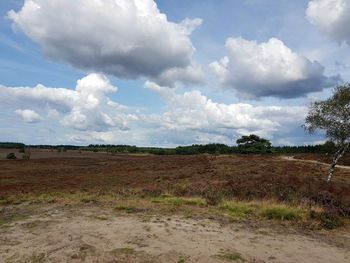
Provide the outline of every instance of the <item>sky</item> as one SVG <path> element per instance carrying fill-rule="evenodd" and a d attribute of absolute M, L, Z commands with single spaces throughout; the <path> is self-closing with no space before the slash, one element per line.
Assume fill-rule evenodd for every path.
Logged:
<path fill-rule="evenodd" d="M 350 80 L 350 0 L 300 0 L 296 1 L 278 0 L 115 0 L 2 0 L 0 7 L 0 141 L 14 141 L 29 144 L 62 144 L 87 145 L 91 143 L 170 147 L 181 145 L 216 143 L 235 144 L 236 139 L 243 135 L 255 134 L 271 140 L 274 145 L 301 145 L 322 143 L 325 139 L 321 132 L 312 136 L 301 128 L 311 103 L 329 97 L 334 87 Z"/>

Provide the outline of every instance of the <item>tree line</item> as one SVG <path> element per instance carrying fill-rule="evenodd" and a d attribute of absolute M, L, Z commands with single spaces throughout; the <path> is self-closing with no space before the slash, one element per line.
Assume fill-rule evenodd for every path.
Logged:
<path fill-rule="evenodd" d="M 167 155 L 185 155 L 208 154 L 249 154 L 288 153 L 326 153 L 333 152 L 335 149 L 334 144 L 330 142 L 320 145 L 292 146 L 272 146 L 268 140 L 255 135 L 250 135 L 248 136 L 243 136 L 237 140 L 237 145 L 231 146 L 225 144 L 215 143 L 201 145 L 203 144 L 195 144 L 188 146 L 179 146 L 175 148 L 145 147 L 141 147 L 129 145 L 96 144 L 91 144 L 87 146 L 63 145 L 26 145 L 22 143 L 0 142 L 0 148 L 13 149 L 18 149 L 20 150 L 25 148 L 38 149 L 44 149 L 61 152 L 74 150 L 77 151 L 106 152 L 112 154 L 144 154 Z"/>

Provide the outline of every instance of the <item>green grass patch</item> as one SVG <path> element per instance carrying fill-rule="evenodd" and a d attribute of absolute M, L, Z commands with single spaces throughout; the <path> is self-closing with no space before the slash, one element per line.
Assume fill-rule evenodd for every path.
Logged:
<path fill-rule="evenodd" d="M 229 215 L 235 218 L 240 219 L 245 219 L 248 215 L 253 213 L 254 211 L 254 206 L 248 203 L 239 202 L 231 201 L 225 201 L 227 202 L 223 202 L 219 207 L 220 209 L 225 211 L 229 213 Z"/>
<path fill-rule="evenodd" d="M 189 205 L 190 206 L 200 206 L 205 205 L 205 201 L 203 199 L 199 198 L 194 198 L 180 197 L 176 197 L 167 195 L 163 195 L 163 196 L 152 198 L 152 202 L 154 203 L 170 205 L 179 206 Z"/>
<path fill-rule="evenodd" d="M 114 208 L 118 211 L 120 211 L 128 213 L 135 213 L 141 210 L 136 207 L 131 205 L 119 205 Z"/>
<path fill-rule="evenodd" d="M 219 209 L 227 213 L 234 219 L 245 219 L 251 216 L 261 217 L 266 218 L 270 220 L 296 220 L 304 218 L 307 213 L 306 211 L 298 207 L 289 206 L 285 204 L 265 201 L 261 202 L 256 201 L 254 202 L 232 201 L 225 201 L 220 204 Z"/>
<path fill-rule="evenodd" d="M 235 262 L 244 262 L 246 261 L 242 256 L 240 253 L 236 252 L 224 251 L 220 251 L 219 253 L 214 256 L 215 257 L 222 260 L 226 261 Z"/>
<path fill-rule="evenodd" d="M 294 220 L 302 218 L 302 212 L 300 209 L 292 207 L 270 207 L 266 208 L 265 208 L 261 211 L 261 215 L 266 218 L 268 219 L 281 220 Z"/>

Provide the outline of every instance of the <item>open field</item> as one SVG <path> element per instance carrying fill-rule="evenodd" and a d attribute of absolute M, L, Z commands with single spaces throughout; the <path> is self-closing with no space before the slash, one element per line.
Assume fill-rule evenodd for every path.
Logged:
<path fill-rule="evenodd" d="M 8 161 L 3 158 L 10 150 L 0 150 L 0 175 L 0 262 L 225 262 L 350 262 L 350 230 L 349 226 L 350 204 L 350 170 L 337 168 L 333 183 L 327 185 L 323 180 L 328 167 L 320 164 L 287 160 L 277 155 L 197 155 L 193 156 L 109 155 L 104 153 L 32 151 L 32 159 Z M 317 156 L 308 159 L 317 160 Z"/>

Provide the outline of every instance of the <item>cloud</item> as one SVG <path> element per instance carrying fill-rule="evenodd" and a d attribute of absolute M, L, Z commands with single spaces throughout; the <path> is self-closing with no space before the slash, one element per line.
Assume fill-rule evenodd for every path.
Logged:
<path fill-rule="evenodd" d="M 25 110 L 19 109 L 18 108 L 15 112 L 24 122 L 29 123 L 37 123 L 41 121 L 41 118 L 39 114 L 32 110 L 28 109 L 23 109 Z"/>
<path fill-rule="evenodd" d="M 18 140 L 24 141 L 28 143 L 42 143 L 43 140 L 50 143 L 69 143 L 78 144 L 101 143 L 127 144 L 143 146 L 173 146 L 196 143 L 209 143 L 218 142 L 230 144 L 239 136 L 254 133 L 275 141 L 285 137 L 292 138 L 303 122 L 307 111 L 307 107 L 297 106 L 256 106 L 246 103 L 225 104 L 216 102 L 204 95 L 198 89 L 181 93 L 176 89 L 161 86 L 151 81 L 145 82 L 145 88 L 157 93 L 165 103 L 165 110 L 157 113 L 146 113 L 130 107 L 118 104 L 110 99 L 109 93 L 118 91 L 103 74 L 91 74 L 77 81 L 75 90 L 64 88 L 52 88 L 41 85 L 34 87 L 6 87 L 0 86 L 0 97 L 1 123 L 5 124 L 6 132 L 7 139 L 13 129 L 20 129 L 21 124 L 8 122 L 13 116 L 16 108 L 16 114 L 20 115 L 29 122 L 41 121 L 40 127 L 34 125 L 24 134 L 19 135 Z M 45 127 L 44 131 L 39 129 Z"/>
<path fill-rule="evenodd" d="M 101 131 L 108 130 L 109 128 L 128 129 L 128 122 L 135 119 L 135 116 L 124 112 L 126 108 L 119 104 L 110 100 L 106 94 L 112 92 L 116 92 L 117 88 L 110 84 L 109 80 L 104 75 L 98 74 L 89 74 L 89 75 L 77 81 L 75 90 L 63 88 L 51 88 L 39 85 L 33 88 L 29 87 L 6 87 L 0 86 L 0 102 L 24 105 L 28 105 L 35 107 L 39 110 L 47 109 L 47 115 L 53 119 L 59 118 L 62 114 L 62 118 L 59 121 L 61 125 L 74 129 L 84 131 L 84 130 Z M 35 120 L 34 112 L 28 110 L 16 112 L 22 116 L 27 116 L 26 118 L 30 120 L 30 115 Z"/>
<path fill-rule="evenodd" d="M 25 0 L 22 8 L 17 12 L 12 10 L 8 12 L 8 17 L 12 20 L 15 27 L 21 30 L 34 41 L 40 44 L 45 55 L 56 60 L 66 62 L 80 69 L 101 72 L 123 78 L 137 78 L 141 76 L 146 76 L 155 80 L 159 77 L 163 80 L 174 80 L 174 75 L 183 81 L 196 82 L 198 77 L 193 77 L 192 57 L 195 50 L 189 37 L 193 30 L 203 23 L 201 19 L 186 19 L 180 23 L 169 22 L 166 15 L 160 12 L 154 0 L 115 0 L 93 1 L 78 0 L 74 1 L 68 0 Z"/>
<path fill-rule="evenodd" d="M 203 84 L 204 82 L 204 74 L 202 70 L 201 66 L 195 63 L 191 64 L 185 68 L 172 68 L 165 71 L 156 78 L 152 79 L 162 86 L 175 87 L 181 85 L 182 83 L 193 84 Z"/>
<path fill-rule="evenodd" d="M 221 136 L 227 138 L 231 138 L 234 134 L 239 135 L 253 133 L 270 138 L 289 126 L 297 125 L 299 126 L 303 123 L 307 108 L 302 106 L 255 106 L 245 103 L 229 104 L 217 103 L 203 95 L 197 90 L 186 92 L 182 94 L 177 94 L 175 90 L 160 86 L 155 83 L 150 82 L 146 82 L 144 87 L 156 92 L 163 98 L 167 105 L 167 110 L 163 114 L 152 116 L 148 116 L 148 121 L 160 126 L 163 129 L 170 131 L 185 132 L 191 131 L 213 136 Z"/>
<path fill-rule="evenodd" d="M 317 27 L 319 31 L 323 33 L 328 35 L 339 43 L 343 42 L 347 42 L 347 44 L 350 44 L 350 0 L 313 0 L 309 2 L 308 7 L 306 11 L 306 15 L 310 23 Z"/>
<path fill-rule="evenodd" d="M 316 61 L 312 62 L 305 57 L 297 54 L 290 49 L 280 40 L 273 38 L 263 43 L 258 43 L 255 41 L 249 41 L 242 38 L 229 38 L 226 42 L 226 47 L 229 54 L 220 60 L 210 64 L 211 69 L 224 87 L 236 90 L 240 96 L 250 98 L 268 97 L 269 96 L 283 98 L 293 98 L 303 96 L 310 92 L 315 92 L 334 85 L 340 80 L 339 76 L 329 78 L 324 75 L 324 67 Z"/>

